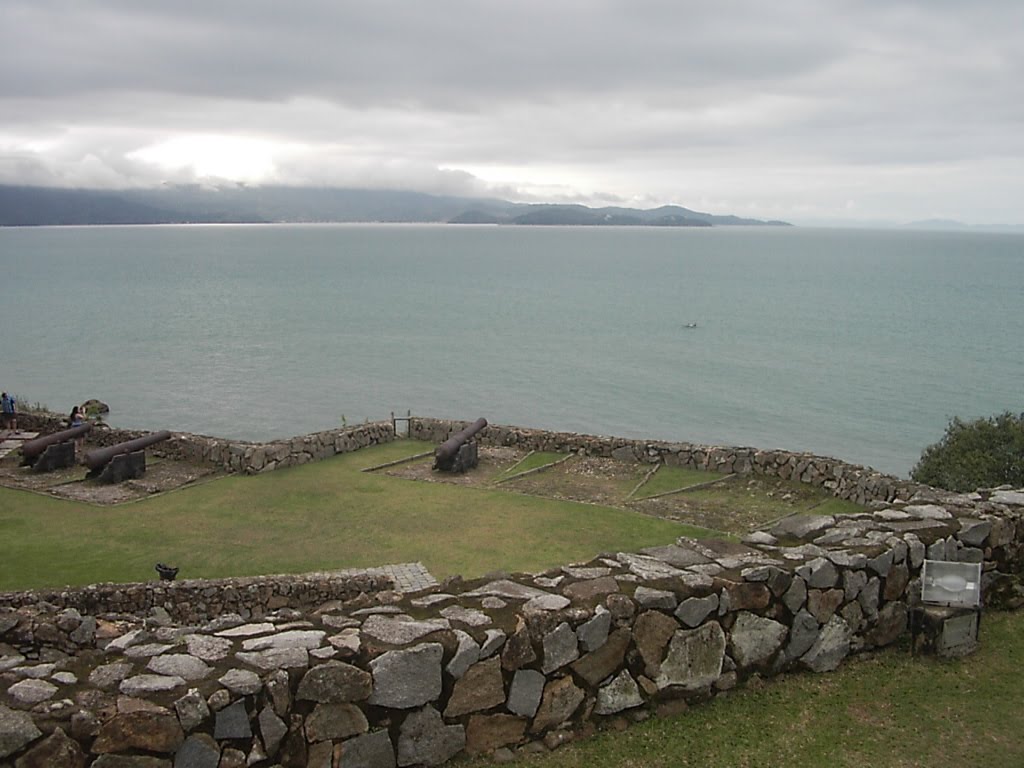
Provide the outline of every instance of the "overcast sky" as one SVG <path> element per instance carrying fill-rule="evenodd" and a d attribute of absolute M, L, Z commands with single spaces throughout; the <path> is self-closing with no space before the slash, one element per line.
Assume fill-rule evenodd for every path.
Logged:
<path fill-rule="evenodd" d="M 0 0 L 0 183 L 122 188 L 188 181 L 404 188 L 453 194 L 492 195 L 514 200 L 645 206 L 674 203 L 706 211 L 814 223 L 953 218 L 976 224 L 1024 224 L 1024 7 L 1022 0 L 834 1 L 749 0 L 629 2 L 534 0 L 365 0 Z"/>

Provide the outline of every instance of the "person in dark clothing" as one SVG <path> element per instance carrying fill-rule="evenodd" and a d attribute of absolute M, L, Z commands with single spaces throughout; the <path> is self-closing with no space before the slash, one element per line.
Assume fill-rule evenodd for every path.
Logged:
<path fill-rule="evenodd" d="M 84 410 L 81 406 L 75 405 L 72 410 L 68 418 L 68 424 L 69 428 L 78 427 L 85 423 L 85 417 Z M 80 436 L 74 439 L 76 451 L 80 452 L 84 446 L 84 437 Z"/>
<path fill-rule="evenodd" d="M 14 397 L 5 392 L 0 395 L 0 426 L 17 431 L 17 415 L 16 402 Z"/>

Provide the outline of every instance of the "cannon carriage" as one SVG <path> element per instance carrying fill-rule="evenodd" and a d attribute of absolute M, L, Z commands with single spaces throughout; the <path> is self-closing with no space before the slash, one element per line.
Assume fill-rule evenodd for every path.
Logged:
<path fill-rule="evenodd" d="M 471 424 L 453 435 L 435 449 L 433 469 L 449 472 L 463 473 L 477 466 L 479 461 L 477 442 L 472 439 L 488 425 L 487 419 L 481 417 Z"/>
<path fill-rule="evenodd" d="M 145 448 L 167 440 L 172 436 L 170 431 L 164 430 L 152 434 L 106 447 L 95 449 L 84 454 L 83 462 L 89 470 L 88 477 L 97 479 L 101 482 L 114 483 L 129 479 L 134 479 L 142 476 L 146 470 Z"/>
<path fill-rule="evenodd" d="M 78 426 L 39 437 L 25 442 L 21 447 L 22 466 L 31 466 L 33 471 L 44 472 L 70 467 L 74 465 L 76 452 L 75 442 L 86 435 L 93 426 L 87 422 Z"/>

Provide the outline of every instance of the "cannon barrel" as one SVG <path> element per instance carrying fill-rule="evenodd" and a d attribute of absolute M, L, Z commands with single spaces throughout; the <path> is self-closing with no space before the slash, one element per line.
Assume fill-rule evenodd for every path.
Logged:
<path fill-rule="evenodd" d="M 39 437 L 25 442 L 21 448 L 23 459 L 33 459 L 44 452 L 49 446 L 57 444 L 83 436 L 92 428 L 91 424 L 85 423 L 78 426 Z"/>
<path fill-rule="evenodd" d="M 91 450 L 84 455 L 83 460 L 86 466 L 92 471 L 98 470 L 108 463 L 117 455 L 135 452 L 170 438 L 171 432 L 164 430 L 111 446 Z"/>
<path fill-rule="evenodd" d="M 474 436 L 488 425 L 487 419 L 481 417 L 471 424 L 453 435 L 435 449 L 435 467 L 450 464 L 458 453 L 459 449 Z"/>

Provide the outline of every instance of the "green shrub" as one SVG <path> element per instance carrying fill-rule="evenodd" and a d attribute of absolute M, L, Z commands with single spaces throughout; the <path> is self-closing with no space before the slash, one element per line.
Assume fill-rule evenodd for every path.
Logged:
<path fill-rule="evenodd" d="M 942 439 L 925 449 L 910 475 L 915 481 L 959 492 L 967 492 L 980 488 L 1007 484 L 1024 488 L 1024 413 L 1016 415 L 1008 411 L 998 415 L 967 422 L 955 417 L 950 422 Z"/>

